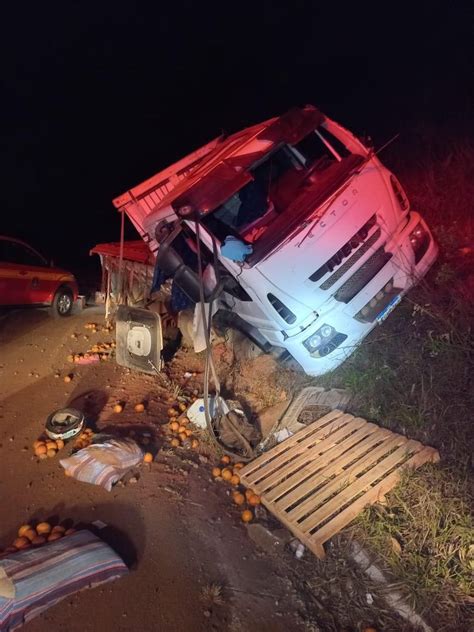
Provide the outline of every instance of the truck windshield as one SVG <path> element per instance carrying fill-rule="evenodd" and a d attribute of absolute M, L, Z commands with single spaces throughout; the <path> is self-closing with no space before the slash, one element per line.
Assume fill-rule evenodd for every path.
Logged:
<path fill-rule="evenodd" d="M 331 178 L 331 174 L 339 173 L 350 153 L 344 145 L 325 130 L 319 129 L 307 135 L 296 145 L 281 145 L 267 156 L 250 170 L 253 179 L 203 220 L 208 229 L 221 241 L 231 234 L 249 243 L 255 243 L 267 230 L 275 219 L 284 213 L 292 202 L 304 192 L 310 190 L 318 195 Z"/>

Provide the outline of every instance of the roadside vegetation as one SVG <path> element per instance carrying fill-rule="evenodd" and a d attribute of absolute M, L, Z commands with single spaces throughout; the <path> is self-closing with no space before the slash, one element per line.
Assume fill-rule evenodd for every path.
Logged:
<path fill-rule="evenodd" d="M 468 612 L 474 606 L 474 522 L 472 517 L 474 376 L 474 344 L 472 328 L 474 324 L 474 145 L 465 140 L 454 141 L 434 135 L 419 134 L 413 150 L 393 153 L 408 156 L 404 162 L 382 158 L 399 176 L 414 209 L 419 209 L 427 220 L 440 246 L 440 258 L 425 280 L 409 294 L 381 328 L 377 328 L 349 360 L 325 380 L 331 386 L 342 386 L 351 389 L 355 399 L 351 411 L 438 449 L 442 462 L 407 475 L 397 489 L 387 496 L 388 505 L 368 508 L 354 526 L 358 539 L 377 554 L 393 577 L 402 581 L 402 588 L 420 613 L 438 630 L 469 630 L 474 623 Z"/>

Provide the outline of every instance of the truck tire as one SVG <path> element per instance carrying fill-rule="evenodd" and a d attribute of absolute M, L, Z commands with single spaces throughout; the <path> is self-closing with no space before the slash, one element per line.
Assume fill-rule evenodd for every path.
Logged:
<path fill-rule="evenodd" d="M 50 309 L 50 313 L 53 317 L 58 318 L 65 317 L 70 315 L 72 311 L 74 302 L 73 299 L 73 293 L 71 289 L 66 286 L 58 289 L 51 304 Z"/>

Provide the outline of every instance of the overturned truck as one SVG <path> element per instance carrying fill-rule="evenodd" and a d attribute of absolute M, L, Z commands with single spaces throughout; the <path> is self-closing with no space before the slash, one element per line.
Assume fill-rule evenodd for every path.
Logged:
<path fill-rule="evenodd" d="M 263 349 L 296 361 L 308 375 L 320 375 L 338 366 L 377 324 L 382 322 L 400 301 L 403 295 L 427 272 L 437 256 L 437 247 L 423 218 L 411 206 L 397 178 L 380 161 L 373 150 L 313 106 L 305 106 L 228 136 L 221 136 L 114 199 L 114 206 L 129 218 L 155 258 L 154 287 L 170 277 L 178 293 L 175 308 L 200 301 L 203 273 L 207 280 L 204 296 L 212 295 L 215 309 L 228 325 L 240 330 Z"/>

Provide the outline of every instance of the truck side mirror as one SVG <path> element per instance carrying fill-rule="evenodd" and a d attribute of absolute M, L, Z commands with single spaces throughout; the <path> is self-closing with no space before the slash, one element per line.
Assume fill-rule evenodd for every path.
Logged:
<path fill-rule="evenodd" d="M 365 134 L 359 137 L 359 139 L 367 149 L 372 150 L 374 149 L 374 143 L 372 137 L 369 135 L 365 135 Z"/>

